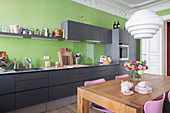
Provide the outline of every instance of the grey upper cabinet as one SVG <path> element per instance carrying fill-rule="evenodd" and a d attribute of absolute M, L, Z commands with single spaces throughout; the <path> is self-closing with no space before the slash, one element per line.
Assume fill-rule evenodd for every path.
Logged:
<path fill-rule="evenodd" d="M 85 26 L 87 25 L 80 23 L 68 20 L 66 21 L 64 21 L 61 25 L 61 29 L 64 29 L 65 39 L 75 41 L 85 41 Z"/>
<path fill-rule="evenodd" d="M 101 36 L 100 34 L 101 37 L 100 38 L 101 43 L 107 44 L 111 44 L 112 42 L 112 30 L 111 29 L 101 28 L 100 29 Z"/>
<path fill-rule="evenodd" d="M 107 29 L 95 26 L 82 23 L 72 21 L 68 20 L 66 21 L 64 21 L 61 25 L 61 29 L 64 29 L 65 38 L 66 40 L 77 41 L 84 41 L 89 42 L 102 43 L 106 44 L 111 43 L 112 36 L 111 31 L 111 29 Z"/>
<path fill-rule="evenodd" d="M 130 60 L 140 60 L 140 40 L 138 39 L 134 39 L 133 35 L 132 37 L 130 33 L 129 32 L 129 48 Z M 134 58 L 131 58 L 132 57 Z"/>
<path fill-rule="evenodd" d="M 119 34 L 119 43 L 128 44 L 129 42 L 129 34 L 127 30 L 119 29 L 118 28 Z"/>
<path fill-rule="evenodd" d="M 89 25 L 85 25 L 85 30 L 86 36 L 85 34 L 86 38 L 85 37 L 86 40 L 84 41 L 86 41 L 89 42 L 87 41 L 94 42 L 99 42 L 100 44 L 100 28 L 95 26 Z"/>
<path fill-rule="evenodd" d="M 6 75 L 4 76 L 0 76 L 0 94 L 13 93 L 14 91 L 14 76 L 12 75 Z"/>

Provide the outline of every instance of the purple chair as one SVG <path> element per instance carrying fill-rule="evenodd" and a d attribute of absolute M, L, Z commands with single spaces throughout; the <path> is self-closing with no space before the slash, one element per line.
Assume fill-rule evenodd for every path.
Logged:
<path fill-rule="evenodd" d="M 119 79 L 127 77 L 129 77 L 129 75 L 128 74 L 124 74 L 124 75 L 114 77 L 116 78 L 114 79 Z"/>
<path fill-rule="evenodd" d="M 91 103 L 91 107 L 97 110 L 101 111 L 105 113 L 115 113 L 102 107 L 94 103 Z M 106 79 L 102 78 L 100 79 L 99 79 L 91 81 L 86 81 L 84 84 L 84 86 L 90 85 L 98 83 L 105 82 L 105 80 Z"/>
<path fill-rule="evenodd" d="M 153 101 L 149 101 L 145 103 L 144 108 L 145 113 L 163 113 L 163 106 L 165 97 L 165 93 L 164 92 L 163 97 L 161 100 Z"/>

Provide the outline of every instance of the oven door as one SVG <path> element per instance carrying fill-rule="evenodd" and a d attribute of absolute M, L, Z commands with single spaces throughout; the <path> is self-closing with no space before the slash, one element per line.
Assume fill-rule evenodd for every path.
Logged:
<path fill-rule="evenodd" d="M 129 45 L 119 45 L 119 53 L 120 53 L 119 57 L 120 55 L 119 60 L 124 61 L 125 60 L 129 60 Z"/>

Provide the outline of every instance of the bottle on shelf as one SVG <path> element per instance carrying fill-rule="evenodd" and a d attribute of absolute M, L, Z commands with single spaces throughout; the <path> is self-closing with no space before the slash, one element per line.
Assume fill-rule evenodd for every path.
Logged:
<path fill-rule="evenodd" d="M 118 30 L 120 28 L 120 24 L 118 20 L 117 26 Z"/>
<path fill-rule="evenodd" d="M 114 20 L 113 29 L 116 29 L 117 27 L 116 22 Z"/>

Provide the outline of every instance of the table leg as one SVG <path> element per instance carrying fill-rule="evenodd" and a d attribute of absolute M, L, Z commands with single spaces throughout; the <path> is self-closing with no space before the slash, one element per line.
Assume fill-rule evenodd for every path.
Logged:
<path fill-rule="evenodd" d="M 83 92 L 82 93 L 81 88 L 77 88 L 79 89 L 76 91 L 78 91 L 77 98 L 77 113 L 89 113 L 89 101 L 85 99 L 84 99 L 82 94 Z"/>

